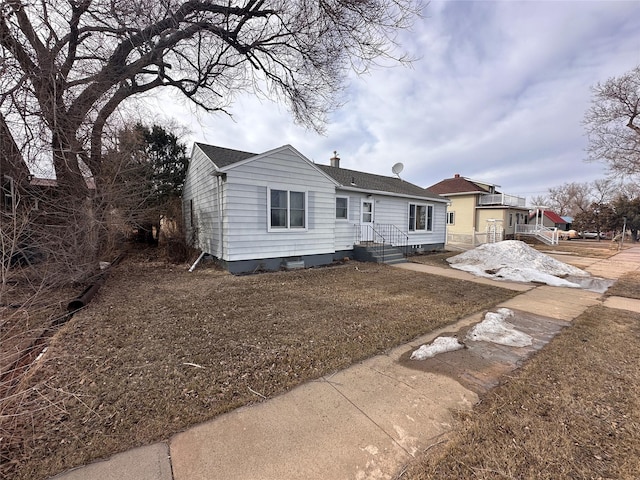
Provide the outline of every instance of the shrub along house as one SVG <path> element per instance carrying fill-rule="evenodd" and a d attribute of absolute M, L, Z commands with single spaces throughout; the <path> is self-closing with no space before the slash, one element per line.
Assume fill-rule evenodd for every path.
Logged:
<path fill-rule="evenodd" d="M 231 273 L 238 273 L 294 267 L 326 265 L 344 257 L 387 261 L 396 247 L 404 252 L 442 249 L 445 242 L 445 217 L 447 200 L 429 191 L 400 179 L 340 168 L 337 156 L 330 160 L 333 165 L 317 165 L 306 158 L 289 144 L 258 154 L 195 143 L 183 188 L 183 210 L 187 239 L 196 247 L 220 260 Z"/>

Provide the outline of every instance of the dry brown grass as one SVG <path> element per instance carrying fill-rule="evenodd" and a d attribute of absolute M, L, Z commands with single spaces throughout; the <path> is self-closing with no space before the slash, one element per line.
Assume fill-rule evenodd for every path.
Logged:
<path fill-rule="evenodd" d="M 443 267 L 450 268 L 450 264 L 445 260 L 462 252 L 455 251 L 457 252 L 448 251 L 443 252 L 434 252 L 417 255 L 415 255 L 408 257 L 408 260 L 415 263 L 420 263 L 439 267 Z"/>
<path fill-rule="evenodd" d="M 613 244 L 610 240 L 572 240 L 570 241 L 562 241 L 557 245 L 551 246 L 543 244 L 531 245 L 536 249 L 545 253 L 565 253 L 579 256 L 595 258 L 608 258 L 619 252 L 617 244 Z"/>
<path fill-rule="evenodd" d="M 636 299 L 640 299 L 640 272 L 629 272 L 621 277 L 617 282 L 608 289 L 606 293 L 609 296 L 618 296 Z"/>
<path fill-rule="evenodd" d="M 593 479 L 637 479 L 640 471 L 640 370 L 636 361 L 640 356 L 640 314 L 594 306 L 576 319 L 571 327 L 566 329 L 503 384 L 487 394 L 471 413 L 460 413 L 458 426 L 445 443 L 425 453 L 405 471 L 401 478 L 407 480 L 466 478 L 483 479 L 551 479 L 570 478 Z"/>
<path fill-rule="evenodd" d="M 18 479 L 42 478 L 128 448 L 168 438 L 172 434 L 234 408 L 277 395 L 307 380 L 333 372 L 468 315 L 493 306 L 515 294 L 507 290 L 407 271 L 382 265 L 351 262 L 335 267 L 237 277 L 212 268 L 197 269 L 194 273 L 159 262 L 130 259 L 116 267 L 96 299 L 60 330 L 37 368 L 24 380 L 22 393 L 4 401 L 0 421 L 0 473 Z"/>

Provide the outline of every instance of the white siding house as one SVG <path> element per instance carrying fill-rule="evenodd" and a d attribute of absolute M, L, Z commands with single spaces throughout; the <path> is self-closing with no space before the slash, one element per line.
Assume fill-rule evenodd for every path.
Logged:
<path fill-rule="evenodd" d="M 399 244 L 412 249 L 438 249 L 444 246 L 446 200 L 419 187 L 395 178 L 374 175 L 339 168 L 339 158 L 332 159 L 333 166 L 317 165 L 307 159 L 289 144 L 261 154 L 256 154 L 195 143 L 183 190 L 183 209 L 187 238 L 195 247 L 218 258 L 233 274 L 260 270 L 276 270 L 289 264 L 309 266 L 329 264 L 337 259 L 357 257 L 356 248 L 361 242 Z M 392 230 L 395 238 L 386 236 Z"/>

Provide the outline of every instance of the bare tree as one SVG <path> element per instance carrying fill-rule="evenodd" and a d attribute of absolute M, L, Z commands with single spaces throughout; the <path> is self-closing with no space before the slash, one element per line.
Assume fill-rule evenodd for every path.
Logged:
<path fill-rule="evenodd" d="M 556 213 L 562 216 L 567 215 L 575 216 L 578 213 L 585 210 L 592 201 L 590 194 L 591 189 L 591 185 L 587 183 L 570 182 L 556 187 L 549 188 L 548 199 L 548 206 Z"/>
<path fill-rule="evenodd" d="M 543 195 L 535 195 L 537 196 L 532 196 L 530 199 L 530 205 L 533 206 L 545 206 L 549 205 L 549 199 L 547 196 Z"/>
<path fill-rule="evenodd" d="M 585 114 L 584 121 L 589 141 L 588 150 L 588 161 L 604 161 L 612 173 L 619 175 L 640 175 L 640 65 L 629 72 L 619 77 L 613 77 L 602 83 L 598 83 L 592 88 L 593 94 L 591 107 Z"/>
<path fill-rule="evenodd" d="M 47 144 L 60 186 L 72 187 L 75 192 L 87 192 L 83 175 L 99 176 L 103 155 L 103 131 L 112 114 L 126 101 L 161 87 L 177 90 L 191 102 L 207 111 L 224 111 L 239 91 L 250 91 L 274 97 L 287 103 L 297 121 L 321 131 L 327 113 L 337 106 L 336 95 L 344 84 L 349 66 L 364 71 L 382 57 L 403 60 L 396 52 L 395 34 L 409 26 L 420 9 L 419 0 L 247 0 L 235 2 L 192 0 L 66 0 L 6 0 L 0 3 L 0 45 L 2 78 L 0 85 L 0 143 L 11 147 L 1 153 L 15 169 L 27 161 L 24 155 L 35 144 Z"/>
<path fill-rule="evenodd" d="M 591 182 L 591 194 L 593 201 L 599 204 L 610 203 L 619 190 L 621 186 L 611 178 L 606 178 L 604 179 L 598 179 Z"/>
<path fill-rule="evenodd" d="M 241 0 L 235 1 L 173 0 L 0 0 L 0 177 L 3 171 L 25 178 L 33 164 L 51 163 L 57 177 L 56 208 L 50 210 L 49 224 L 70 227 L 60 230 L 66 248 L 75 249 L 87 266 L 91 260 L 91 249 L 103 243 L 97 237 L 103 229 L 101 222 L 106 216 L 103 188 L 111 188 L 114 178 L 101 171 L 106 167 L 113 174 L 112 145 L 107 144 L 117 127 L 113 125 L 114 114 L 141 96 L 158 89 L 173 90 L 206 112 L 224 112 L 239 92 L 248 92 L 285 102 L 298 122 L 321 132 L 328 113 L 339 106 L 338 96 L 345 83 L 350 68 L 362 73 L 382 59 L 404 63 L 395 35 L 412 24 L 421 9 L 421 0 Z"/>
<path fill-rule="evenodd" d="M 559 186 L 548 188 L 548 196 L 542 196 L 534 197 L 532 201 L 536 200 L 542 202 L 538 205 L 545 205 L 559 215 L 564 216 L 575 216 L 584 211 L 590 210 L 593 203 L 600 204 L 607 203 L 611 201 L 615 194 L 619 193 L 621 187 L 611 179 L 600 179 L 592 182 L 570 182 Z"/>

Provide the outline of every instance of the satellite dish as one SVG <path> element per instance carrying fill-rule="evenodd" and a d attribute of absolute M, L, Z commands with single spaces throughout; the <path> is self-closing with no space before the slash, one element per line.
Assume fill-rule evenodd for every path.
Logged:
<path fill-rule="evenodd" d="M 398 162 L 399 163 L 394 164 L 392 168 L 392 170 L 393 174 L 394 174 L 400 178 L 399 174 L 403 171 L 404 166 L 402 163 Z"/>

